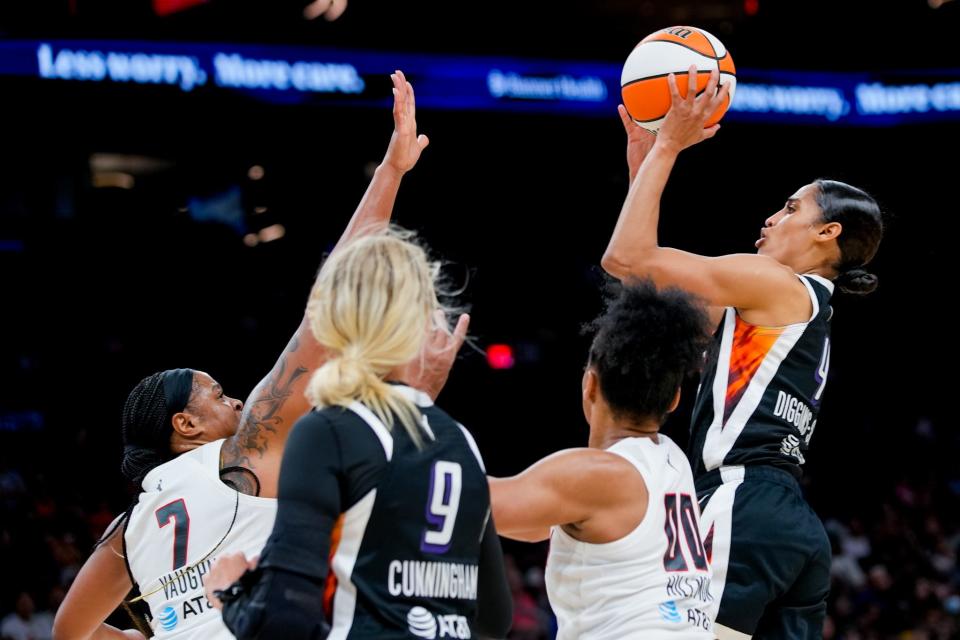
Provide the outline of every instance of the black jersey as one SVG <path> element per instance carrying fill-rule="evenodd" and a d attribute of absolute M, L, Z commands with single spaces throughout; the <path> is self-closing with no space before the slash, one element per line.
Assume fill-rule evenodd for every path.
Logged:
<path fill-rule="evenodd" d="M 474 638 L 483 579 L 498 575 L 503 598 L 509 597 L 502 575 L 502 558 L 490 517 L 489 490 L 480 455 L 470 434 L 422 393 L 405 386 L 394 387 L 417 404 L 422 414 L 423 446 L 419 450 L 399 421 L 389 430 L 366 406 L 354 402 L 348 409 L 334 407 L 308 413 L 295 426 L 286 447 L 281 474 L 276 525 L 262 555 L 260 569 L 284 572 L 307 578 L 323 589 L 323 601 L 331 639 Z M 283 616 L 293 601 L 276 607 L 261 606 L 264 615 L 280 618 L 276 625 L 285 640 Z M 275 637 L 261 629 L 249 634 L 235 625 L 226 609 L 223 618 L 239 637 Z M 286 603 L 289 588 L 273 579 L 275 591 L 283 592 L 277 602 Z M 481 576 L 481 560 L 498 565 Z M 309 588 L 297 597 L 312 598 Z"/>
<path fill-rule="evenodd" d="M 692 418 L 690 460 L 696 477 L 722 466 L 765 464 L 783 468 L 798 477 L 815 427 L 829 367 L 832 282 L 815 274 L 799 276 L 811 298 L 813 310 L 809 321 L 782 327 L 755 326 L 744 322 L 733 308 L 728 308 L 719 327 L 702 376 Z"/>

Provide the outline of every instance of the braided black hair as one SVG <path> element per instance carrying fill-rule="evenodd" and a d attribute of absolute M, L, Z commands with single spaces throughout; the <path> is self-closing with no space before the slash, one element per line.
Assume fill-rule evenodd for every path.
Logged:
<path fill-rule="evenodd" d="M 124 449 L 121 471 L 131 482 L 140 483 L 149 471 L 174 457 L 169 445 L 172 432 L 171 416 L 185 409 L 194 391 L 194 372 L 189 369 L 178 369 L 154 373 L 140 381 L 127 397 L 122 414 L 122 429 Z"/>
<path fill-rule="evenodd" d="M 145 476 L 154 468 L 173 458 L 170 442 L 173 429 L 171 419 L 172 415 L 186 408 L 196 389 L 193 369 L 176 369 L 154 373 L 144 378 L 131 390 L 124 404 L 121 424 L 124 449 L 120 470 L 126 478 L 136 484 L 140 484 Z M 95 544 L 95 548 L 110 538 L 119 527 L 124 526 L 139 498 L 138 494 L 122 516 L 115 521 Z"/>

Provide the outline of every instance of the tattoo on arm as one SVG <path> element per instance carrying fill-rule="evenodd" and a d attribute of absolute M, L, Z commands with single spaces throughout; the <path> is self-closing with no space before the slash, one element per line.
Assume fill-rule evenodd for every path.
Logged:
<path fill-rule="evenodd" d="M 299 342 L 295 335 L 272 372 L 262 381 L 256 394 L 244 408 L 237 434 L 225 443 L 222 462 L 223 466 L 250 466 L 250 452 L 256 451 L 262 459 L 268 447 L 271 433 L 276 433 L 279 427 L 283 425 L 282 408 L 287 400 L 293 393 L 292 389 L 296 381 L 308 372 L 307 368 L 300 366 L 295 367 L 288 373 L 288 356 L 298 349 Z M 250 483 L 250 478 L 243 478 L 243 474 L 231 474 L 231 479 L 244 486 Z"/>
<path fill-rule="evenodd" d="M 279 364 L 279 370 L 269 377 L 258 398 L 252 401 L 241 420 L 237 436 L 240 448 L 257 451 L 261 458 L 268 447 L 269 437 L 265 432 L 276 433 L 278 427 L 283 424 L 283 418 L 280 414 L 284 403 L 292 394 L 291 388 L 296 380 L 306 373 L 307 369 L 303 367 L 297 367 L 291 371 L 289 377 L 286 376 L 287 362 L 284 356 Z"/>
<path fill-rule="evenodd" d="M 260 482 L 254 471 L 245 467 L 233 466 L 223 468 L 220 472 L 220 477 L 223 482 L 235 490 L 247 495 L 256 496 L 260 496 Z"/>

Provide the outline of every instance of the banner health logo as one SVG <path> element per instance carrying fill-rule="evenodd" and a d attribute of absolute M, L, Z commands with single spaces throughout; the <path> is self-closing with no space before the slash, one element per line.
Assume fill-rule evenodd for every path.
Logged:
<path fill-rule="evenodd" d="M 663 619 L 669 622 L 678 623 L 682 621 L 681 616 L 674 601 L 668 601 L 659 605 L 659 610 Z"/>
<path fill-rule="evenodd" d="M 407 620 L 410 632 L 417 637 L 433 640 L 437 634 L 437 622 L 433 615 L 422 607 L 417 606 L 412 608 L 407 615 Z"/>
<path fill-rule="evenodd" d="M 574 77 L 566 74 L 546 77 L 529 76 L 511 72 L 503 72 L 498 69 L 492 69 L 487 76 L 487 86 L 490 93 L 494 98 L 508 98 L 538 100 L 556 100 L 598 102 L 603 102 L 607 96 L 607 88 L 603 80 L 596 76 Z"/>
<path fill-rule="evenodd" d="M 172 607 L 167 606 L 160 612 L 159 621 L 162 628 L 166 631 L 172 630 L 177 626 L 178 622 L 176 611 Z"/>

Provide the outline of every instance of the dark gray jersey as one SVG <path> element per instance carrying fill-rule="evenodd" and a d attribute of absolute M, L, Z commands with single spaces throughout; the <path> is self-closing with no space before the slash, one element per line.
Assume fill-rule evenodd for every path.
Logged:
<path fill-rule="evenodd" d="M 829 367 L 832 282 L 816 275 L 799 276 L 807 288 L 813 305 L 810 321 L 782 327 L 755 326 L 744 322 L 733 308 L 728 308 L 719 327 L 702 376 L 692 418 L 690 460 L 696 476 L 723 466 L 764 464 L 784 468 L 798 477 L 815 427 Z"/>
<path fill-rule="evenodd" d="M 502 569 L 502 555 L 490 515 L 489 489 L 480 456 L 470 434 L 419 391 L 399 385 L 395 389 L 416 403 L 420 412 L 423 446 L 418 448 L 398 419 L 390 430 L 365 405 L 355 402 L 347 408 L 332 407 L 310 412 L 298 421 L 287 444 L 281 469 L 276 522 L 246 595 L 224 607 L 223 619 L 237 638 L 326 638 L 341 640 L 474 638 L 480 633 L 505 633 L 510 621 L 509 590 Z M 324 617 L 331 626 L 322 631 Z"/>

